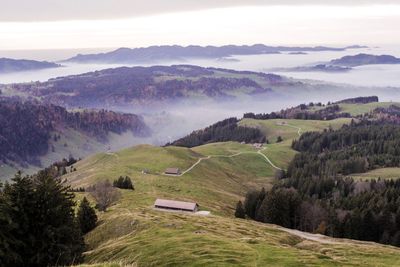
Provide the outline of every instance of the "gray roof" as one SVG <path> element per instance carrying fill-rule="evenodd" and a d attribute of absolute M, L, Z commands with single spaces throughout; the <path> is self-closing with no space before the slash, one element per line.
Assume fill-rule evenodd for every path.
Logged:
<path fill-rule="evenodd" d="M 180 169 L 178 168 L 167 168 L 165 172 L 165 173 L 174 174 L 178 174 L 180 173 Z"/>
<path fill-rule="evenodd" d="M 175 209 L 190 210 L 195 210 L 198 205 L 197 203 L 187 202 L 178 201 L 161 199 L 157 199 L 155 202 L 154 206 L 159 207 L 171 208 Z"/>

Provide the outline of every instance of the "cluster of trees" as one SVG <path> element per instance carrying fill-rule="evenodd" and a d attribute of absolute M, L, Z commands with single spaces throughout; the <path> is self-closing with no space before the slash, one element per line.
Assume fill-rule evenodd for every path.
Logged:
<path fill-rule="evenodd" d="M 32 95 L 40 97 L 48 102 L 62 106 L 73 107 L 95 107 L 106 104 L 109 105 L 118 105 L 132 103 L 134 100 L 139 102 L 146 101 L 171 100 L 190 96 L 194 93 L 212 97 L 232 97 L 230 92 L 243 88 L 251 88 L 250 93 L 264 93 L 271 90 L 263 87 L 254 80 L 249 78 L 221 77 L 213 76 L 214 71 L 210 69 L 193 66 L 172 66 L 136 67 L 130 68 L 124 67 L 104 70 L 61 78 L 53 79 L 43 83 L 19 84 L 13 85 L 13 89 L 20 91 L 26 92 Z M 270 79 L 278 83 L 277 76 L 265 75 L 265 80 Z M 251 73 L 254 75 L 260 75 L 256 73 Z"/>
<path fill-rule="evenodd" d="M 67 159 L 65 159 L 65 158 L 60 161 L 54 163 L 48 167 L 42 170 L 48 173 L 52 176 L 54 177 L 58 177 L 68 173 L 68 171 L 71 172 L 76 171 L 76 168 L 72 165 L 78 162 L 78 159 L 75 159 L 75 158 L 71 156 Z"/>
<path fill-rule="evenodd" d="M 120 176 L 119 178 L 113 181 L 113 186 L 122 189 L 129 189 L 134 190 L 134 186 L 132 182 L 130 177 L 128 176 L 122 177 L 124 176 Z"/>
<path fill-rule="evenodd" d="M 325 107 L 322 103 L 311 103 L 307 104 L 309 105 L 304 104 L 294 107 L 279 111 L 280 112 L 264 113 L 257 114 L 251 113 L 245 113 L 243 117 L 246 118 L 257 119 L 261 120 L 276 119 L 291 119 L 314 120 L 332 120 L 338 118 L 347 118 L 352 116 L 348 113 L 340 112 L 340 108 L 339 105 L 329 105 Z"/>
<path fill-rule="evenodd" d="M 343 237 L 371 241 L 400 246 L 400 180 L 387 180 L 375 179 L 362 181 L 353 179 L 348 175 L 355 172 L 361 172 L 380 167 L 387 167 L 400 166 L 400 126 L 381 122 L 372 122 L 365 121 L 358 123 L 352 123 L 336 131 L 330 130 L 320 133 L 306 133 L 297 141 L 293 141 L 293 148 L 299 151 L 290 164 L 285 179 L 280 180 L 269 193 L 264 190 L 248 192 L 244 204 L 238 204 L 236 215 L 243 217 L 243 213 L 248 217 L 262 222 L 273 223 L 287 227 L 317 233 L 325 234 L 335 237 Z"/>
<path fill-rule="evenodd" d="M 262 143 L 266 142 L 266 137 L 259 129 L 246 127 L 238 126 L 238 122 L 237 118 L 229 118 L 222 121 L 216 123 L 202 130 L 192 132 L 192 133 L 187 136 L 166 145 L 171 145 L 187 147 L 193 147 L 209 143 L 217 142 L 234 141 L 250 143 Z"/>
<path fill-rule="evenodd" d="M 379 102 L 379 100 L 378 96 L 368 96 L 366 97 L 358 97 L 345 99 L 337 102 L 334 103 L 336 104 L 364 104 L 376 102 Z"/>
<path fill-rule="evenodd" d="M 96 227 L 97 218 L 95 212 L 86 199 L 81 202 L 76 217 L 75 210 L 74 194 L 70 192 L 68 187 L 59 179 L 52 177 L 47 171 L 43 171 L 34 176 L 22 176 L 18 174 L 13 178 L 11 184 L 6 183 L 0 192 L 0 266 L 54 266 L 69 265 L 81 262 L 84 249 L 83 234 Z"/>
<path fill-rule="evenodd" d="M 329 130 L 321 133 L 317 132 L 309 132 L 302 135 L 299 140 L 293 142 L 292 147 L 296 150 L 302 152 L 296 155 L 288 168 L 288 175 L 300 179 L 307 179 L 314 176 L 332 177 L 339 174 L 346 175 L 353 173 L 360 173 L 380 167 L 396 167 L 400 166 L 400 125 L 391 124 L 382 122 L 363 121 L 359 123 L 352 122 L 349 126 L 345 125 L 340 129 L 335 131 Z"/>
<path fill-rule="evenodd" d="M 65 108 L 57 106 L 43 104 L 36 102 L 24 102 L 3 98 L 0 101 L 0 160 L 6 161 L 9 160 L 20 162 L 25 162 L 40 165 L 38 156 L 46 154 L 49 149 L 49 141 L 52 137 L 52 133 L 59 128 L 72 128 L 99 139 L 100 140 L 105 140 L 109 132 L 120 133 L 129 130 L 136 134 L 146 134 L 148 130 L 145 124 L 137 115 L 131 114 L 122 114 L 104 110 L 98 111 L 68 112 Z"/>
<path fill-rule="evenodd" d="M 379 107 L 369 114 L 365 114 L 364 117 L 370 119 L 376 119 L 381 121 L 385 121 L 393 123 L 400 124 L 400 107 L 396 105 L 391 105 L 387 108 L 383 107 Z"/>
<path fill-rule="evenodd" d="M 344 183 L 332 190 L 329 195 L 323 197 L 316 195 L 311 196 L 300 188 L 277 186 L 267 193 L 264 189 L 247 193 L 244 204 L 238 203 L 236 209 L 235 216 L 239 218 L 247 217 L 261 222 L 277 224 L 285 227 L 342 238 L 348 238 L 382 243 L 400 246 L 400 180 L 385 181 L 375 180 L 361 182 L 347 178 Z M 318 188 L 318 180 L 310 181 Z"/>

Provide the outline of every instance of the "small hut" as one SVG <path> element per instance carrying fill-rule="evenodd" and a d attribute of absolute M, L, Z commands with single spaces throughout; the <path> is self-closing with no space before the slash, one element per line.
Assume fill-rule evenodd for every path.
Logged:
<path fill-rule="evenodd" d="M 162 209 L 178 211 L 193 212 L 197 212 L 199 207 L 198 203 L 186 202 L 178 201 L 161 199 L 157 199 L 154 204 L 154 207 L 158 209 Z"/>
<path fill-rule="evenodd" d="M 180 175 L 181 173 L 180 169 L 178 168 L 167 168 L 164 173 L 168 175 Z"/>

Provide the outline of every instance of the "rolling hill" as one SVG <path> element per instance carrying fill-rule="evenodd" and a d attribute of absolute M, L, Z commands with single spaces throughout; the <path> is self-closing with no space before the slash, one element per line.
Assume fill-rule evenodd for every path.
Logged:
<path fill-rule="evenodd" d="M 274 175 L 276 167 L 286 169 L 296 152 L 291 149 L 291 141 L 306 131 L 321 131 L 330 127 L 335 129 L 351 121 L 347 117 L 330 121 L 290 120 L 281 119 L 271 120 L 243 120 L 238 124 L 248 127 L 257 127 L 272 141 L 278 136 L 283 136 L 283 142 L 269 144 L 262 148 L 256 148 L 251 145 L 234 142 L 212 143 L 191 148 L 169 146 L 165 147 L 157 147 L 145 145 L 138 146 L 110 154 L 102 153 L 85 159 L 75 164 L 77 171 L 65 175 L 72 187 L 86 187 L 100 180 L 112 180 L 121 175 L 128 175 L 134 179 L 135 191 L 121 190 L 122 198 L 106 212 L 101 214 L 99 226 L 85 236 L 88 247 L 85 257 L 86 266 L 202 266 L 210 264 L 221 266 L 311 266 L 397 266 L 400 262 L 399 249 L 374 243 L 332 238 L 310 234 L 253 221 L 233 218 L 234 208 L 237 201 L 243 198 L 245 192 L 253 188 L 270 188 L 275 182 Z M 197 202 L 202 210 L 212 211 L 210 216 L 203 216 L 154 210 L 152 206 L 156 198 L 163 198 Z M 180 176 L 167 176 L 162 173 L 168 167 L 180 167 L 184 174 Z M 79 193 L 77 197 L 80 198 L 88 193 Z"/>
<path fill-rule="evenodd" d="M 61 65 L 55 63 L 43 61 L 27 60 L 20 59 L 0 58 L 0 73 L 4 73 L 15 72 L 24 71 L 37 70 L 49 68 L 54 68 L 61 67 Z"/>
<path fill-rule="evenodd" d="M 358 55 L 351 56 L 347 56 L 337 59 L 330 61 L 330 64 L 338 66 L 354 67 L 366 65 L 381 64 L 400 64 L 400 59 L 390 55 L 380 55 L 360 54 L 356 54 Z"/>

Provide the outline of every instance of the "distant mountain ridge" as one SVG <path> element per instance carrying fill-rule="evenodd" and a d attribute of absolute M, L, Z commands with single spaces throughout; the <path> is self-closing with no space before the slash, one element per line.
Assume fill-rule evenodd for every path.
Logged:
<path fill-rule="evenodd" d="M 44 61 L 27 60 L 23 59 L 22 59 L 0 58 L 0 73 L 5 73 L 23 71 L 34 70 L 50 68 L 54 68 L 61 67 L 61 65 L 55 63 Z"/>
<path fill-rule="evenodd" d="M 338 66 L 354 67 L 359 66 L 365 65 L 382 64 L 400 64 L 400 58 L 395 57 L 391 55 L 374 55 L 361 53 L 353 56 L 347 56 L 337 59 L 330 61 L 331 64 Z"/>
<path fill-rule="evenodd" d="M 65 62 L 86 63 L 137 63 L 158 62 L 164 60 L 173 60 L 189 58 L 220 58 L 229 57 L 235 55 L 248 55 L 271 54 L 285 52 L 300 52 L 323 51 L 343 51 L 347 49 L 365 48 L 362 46 L 351 46 L 338 48 L 322 46 L 310 47 L 269 46 L 262 44 L 256 44 L 254 45 L 244 45 L 240 46 L 236 45 L 216 46 L 199 46 L 193 45 L 184 47 L 176 45 L 170 46 L 154 46 L 138 48 L 120 48 L 110 52 L 95 54 L 79 54 L 76 56 L 65 60 Z"/>

